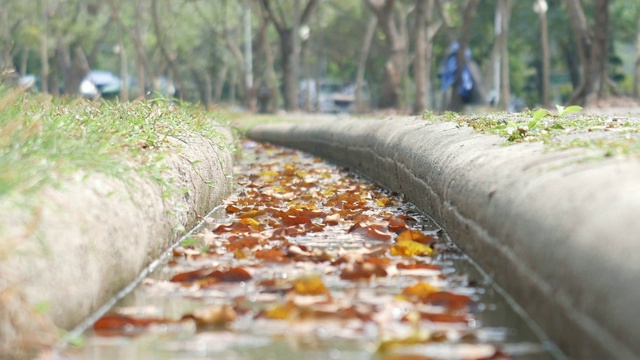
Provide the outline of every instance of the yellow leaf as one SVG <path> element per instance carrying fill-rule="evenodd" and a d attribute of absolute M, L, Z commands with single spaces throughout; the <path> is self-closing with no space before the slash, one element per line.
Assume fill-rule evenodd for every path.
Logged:
<path fill-rule="evenodd" d="M 291 303 L 287 303 L 283 304 L 278 304 L 264 311 L 263 315 L 267 318 L 278 320 L 285 320 L 291 317 L 292 314 L 295 309 L 295 305 Z"/>
<path fill-rule="evenodd" d="M 428 246 L 412 240 L 407 240 L 405 241 L 401 241 L 395 244 L 391 249 L 391 254 L 394 255 L 406 256 L 425 255 L 430 255 L 433 253 L 433 249 Z"/>
<path fill-rule="evenodd" d="M 259 173 L 258 175 L 262 177 L 278 177 L 279 175 L 279 173 L 275 171 L 270 170 L 266 170 L 264 171 Z"/>
<path fill-rule="evenodd" d="M 326 287 L 319 276 L 310 276 L 308 277 L 303 277 L 299 279 L 295 282 L 294 289 L 295 292 L 301 295 L 324 295 L 330 293 Z"/>
<path fill-rule="evenodd" d="M 413 241 L 418 242 L 423 244 L 427 244 L 433 241 L 434 239 L 433 235 L 426 234 L 421 231 L 417 230 L 406 230 L 399 234 L 396 240 L 397 242 L 406 241 Z"/>
<path fill-rule="evenodd" d="M 244 218 L 240 220 L 241 224 L 249 226 L 252 229 L 258 231 L 262 231 L 260 223 L 257 220 L 250 218 Z"/>
<path fill-rule="evenodd" d="M 436 287 L 426 282 L 420 282 L 414 285 L 406 287 L 403 291 L 402 295 L 409 297 L 417 297 L 421 299 L 426 299 L 430 294 L 440 291 Z"/>

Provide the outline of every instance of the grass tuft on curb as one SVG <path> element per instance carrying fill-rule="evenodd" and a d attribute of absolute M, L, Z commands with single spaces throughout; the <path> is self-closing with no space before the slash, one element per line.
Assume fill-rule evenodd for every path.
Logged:
<path fill-rule="evenodd" d="M 165 100 L 141 101 L 122 103 L 102 101 L 94 102 L 81 99 L 57 99 L 46 95 L 25 93 L 19 89 L 1 87 L 0 92 L 0 199 L 13 194 L 26 195 L 33 194 L 44 185 L 56 185 L 63 179 L 78 173 L 88 174 L 98 172 L 124 180 L 133 172 L 162 183 L 162 159 L 177 146 L 169 138 L 185 141 L 192 134 L 202 135 L 224 147 L 223 135 L 217 130 L 227 122 L 217 115 L 193 105 L 175 103 Z"/>

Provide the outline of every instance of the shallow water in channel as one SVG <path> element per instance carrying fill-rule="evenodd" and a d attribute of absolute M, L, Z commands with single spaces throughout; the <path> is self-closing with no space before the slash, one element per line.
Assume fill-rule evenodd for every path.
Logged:
<path fill-rule="evenodd" d="M 403 360 L 436 359 L 552 359 L 557 357 L 553 346 L 501 293 L 481 271 L 447 238 L 446 233 L 429 218 L 404 201 L 401 195 L 388 192 L 342 169 L 300 152 L 246 141 L 243 148 L 244 157 L 235 170 L 238 185 L 226 205 L 208 215 L 201 227 L 172 251 L 163 262 L 83 334 L 83 347 L 62 349 L 63 358 L 77 359 L 356 359 Z"/>

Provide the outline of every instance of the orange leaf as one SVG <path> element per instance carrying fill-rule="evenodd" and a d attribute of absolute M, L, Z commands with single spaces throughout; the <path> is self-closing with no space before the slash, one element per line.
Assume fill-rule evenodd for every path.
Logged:
<path fill-rule="evenodd" d="M 391 247 L 391 254 L 394 255 L 406 256 L 425 255 L 430 255 L 433 253 L 433 249 L 421 243 L 410 240 L 397 242 L 394 246 Z"/>
<path fill-rule="evenodd" d="M 400 242 L 403 241 L 413 241 L 428 245 L 430 245 L 435 239 L 433 235 L 423 233 L 422 231 L 416 230 L 407 230 L 400 233 L 396 241 Z"/>

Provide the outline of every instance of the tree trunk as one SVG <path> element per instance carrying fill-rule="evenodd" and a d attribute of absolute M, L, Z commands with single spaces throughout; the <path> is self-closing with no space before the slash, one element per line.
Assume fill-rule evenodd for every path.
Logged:
<path fill-rule="evenodd" d="M 308 0 L 302 11 L 300 0 L 295 0 L 294 4 L 293 25 L 288 27 L 283 16 L 278 17 L 272 9 L 270 0 L 260 0 L 261 7 L 266 16 L 276 28 L 280 38 L 281 57 L 283 72 L 283 93 L 286 111 L 290 111 L 298 109 L 298 84 L 300 53 L 300 40 L 298 31 L 299 27 L 307 23 L 311 15 L 317 7 L 319 0 Z"/>
<path fill-rule="evenodd" d="M 212 82 L 211 75 L 208 70 L 203 72 L 204 86 L 204 95 L 203 102 L 206 108 L 210 109 L 213 104 L 212 101 Z"/>
<path fill-rule="evenodd" d="M 546 11 L 541 11 L 539 15 L 541 31 L 541 41 L 542 71 L 542 104 L 544 108 L 551 108 L 551 96 L 550 73 L 550 51 Z"/>
<path fill-rule="evenodd" d="M 231 69 L 231 74 L 229 90 L 229 100 L 231 105 L 235 105 L 236 103 L 236 92 L 238 76 L 238 70 L 236 69 Z"/>
<path fill-rule="evenodd" d="M 71 56 L 69 47 L 64 44 L 59 44 L 56 52 L 58 65 L 62 72 L 62 77 L 64 81 L 64 93 L 70 95 L 77 95 L 79 92 L 79 88 L 82 81 L 89 71 L 90 71 L 86 56 L 82 48 L 78 45 L 73 46 L 73 57 Z"/>
<path fill-rule="evenodd" d="M 12 59 L 11 57 L 12 39 L 10 28 L 9 17 L 9 10 L 5 9 L 0 12 L 0 18 L 1 28 L 0 30 L 2 33 L 0 38 L 2 49 L 0 57 L 0 77 L 2 77 L 4 72 L 10 72 L 14 70 Z"/>
<path fill-rule="evenodd" d="M 128 27 L 121 18 L 119 10 L 122 5 L 113 0 L 108 0 L 112 15 L 117 21 L 120 29 L 125 31 L 133 43 L 134 47 L 136 62 L 137 89 L 135 97 L 140 98 L 144 98 L 146 95 L 146 78 L 148 63 L 145 52 L 143 39 L 144 33 L 143 14 L 147 11 L 143 8 L 144 2 L 140 1 L 135 4 L 134 13 L 134 22 L 133 29 Z"/>
<path fill-rule="evenodd" d="M 269 102 L 269 107 L 266 111 L 271 112 L 275 111 L 279 106 L 280 100 L 280 93 L 278 87 L 278 81 L 276 73 L 274 69 L 274 59 L 272 49 L 267 34 L 268 18 L 264 16 L 260 16 L 261 21 L 258 35 L 259 47 L 264 60 L 264 73 L 262 74 L 271 94 L 271 99 Z"/>
<path fill-rule="evenodd" d="M 124 43 L 124 38 L 122 34 L 122 29 L 118 27 L 117 31 L 118 43 L 120 62 L 120 69 L 121 87 L 119 96 L 121 101 L 129 101 L 129 84 L 128 77 L 129 79 L 128 70 L 128 60 Z"/>
<path fill-rule="evenodd" d="M 41 92 L 48 93 L 49 89 L 48 83 L 49 73 L 48 45 L 48 0 L 40 0 L 41 8 L 41 12 L 42 28 L 40 36 L 40 49 L 41 71 Z"/>
<path fill-rule="evenodd" d="M 292 111 L 297 109 L 297 70 L 296 61 L 298 58 L 294 54 L 292 35 L 292 30 L 290 29 L 283 31 L 280 36 L 280 41 L 281 57 L 283 72 L 283 88 L 284 106 L 287 111 Z"/>
<path fill-rule="evenodd" d="M 222 95 L 223 88 L 226 81 L 227 76 L 229 68 L 228 64 L 224 63 L 221 68 L 216 75 L 216 78 L 214 88 L 214 99 L 215 103 L 220 103 Z"/>
<path fill-rule="evenodd" d="M 360 52 L 357 68 L 357 72 L 355 86 L 355 106 L 356 112 L 360 113 L 365 110 L 362 97 L 362 89 L 364 81 L 364 74 L 366 67 L 366 63 L 369 56 L 370 49 L 378 22 L 377 17 L 373 14 L 368 23 L 367 28 Z"/>
<path fill-rule="evenodd" d="M 501 34 L 503 38 L 501 44 L 501 88 L 502 94 L 501 99 L 501 103 L 504 110 L 508 110 L 511 100 L 510 76 L 509 57 L 508 45 L 509 43 L 509 30 L 511 14 L 514 3 L 514 0 L 501 0 L 500 2 L 502 14 L 502 25 Z"/>
<path fill-rule="evenodd" d="M 636 46 L 637 56 L 635 64 L 635 72 L 633 90 L 634 97 L 640 98 L 640 17 L 637 24 L 637 39 Z"/>
<path fill-rule="evenodd" d="M 569 100 L 569 104 L 575 104 L 585 106 L 593 105 L 603 96 L 611 83 L 607 71 L 610 27 L 610 13 L 609 8 L 610 0 L 595 0 L 594 5 L 594 19 L 593 30 L 587 27 L 583 9 L 578 0 L 565 0 L 573 32 L 579 49 L 581 64 L 583 72 L 581 85 L 576 89 Z"/>
<path fill-rule="evenodd" d="M 402 99 L 402 81 L 406 68 L 406 58 L 407 42 L 404 29 L 398 29 L 394 15 L 394 10 L 395 0 L 385 0 L 381 2 L 375 2 L 372 0 L 366 0 L 366 2 L 377 18 L 381 29 L 385 35 L 387 55 L 387 60 L 384 67 L 382 89 L 380 98 L 377 105 L 381 108 L 400 108 Z"/>
<path fill-rule="evenodd" d="M 566 41 L 570 44 L 565 43 L 560 46 L 566 66 L 567 66 L 570 78 L 571 83 L 573 88 L 577 88 L 581 82 L 580 65 L 577 53 L 572 41 Z"/>
<path fill-rule="evenodd" d="M 413 107 L 413 114 L 421 114 L 426 108 L 426 96 L 427 92 L 426 85 L 427 80 L 426 75 L 426 17 L 429 10 L 427 0 L 416 0 L 415 41 L 415 52 L 413 66 L 415 85 L 415 97 Z"/>
<path fill-rule="evenodd" d="M 211 105 L 211 78 L 208 72 L 206 70 L 201 74 L 196 68 L 192 67 L 190 70 L 192 79 L 196 86 L 198 90 L 200 100 L 203 106 L 208 109 Z"/>
<path fill-rule="evenodd" d="M 29 54 L 29 48 L 25 46 L 22 50 L 19 73 L 21 77 L 22 77 L 26 76 L 27 72 L 27 66 Z"/>

